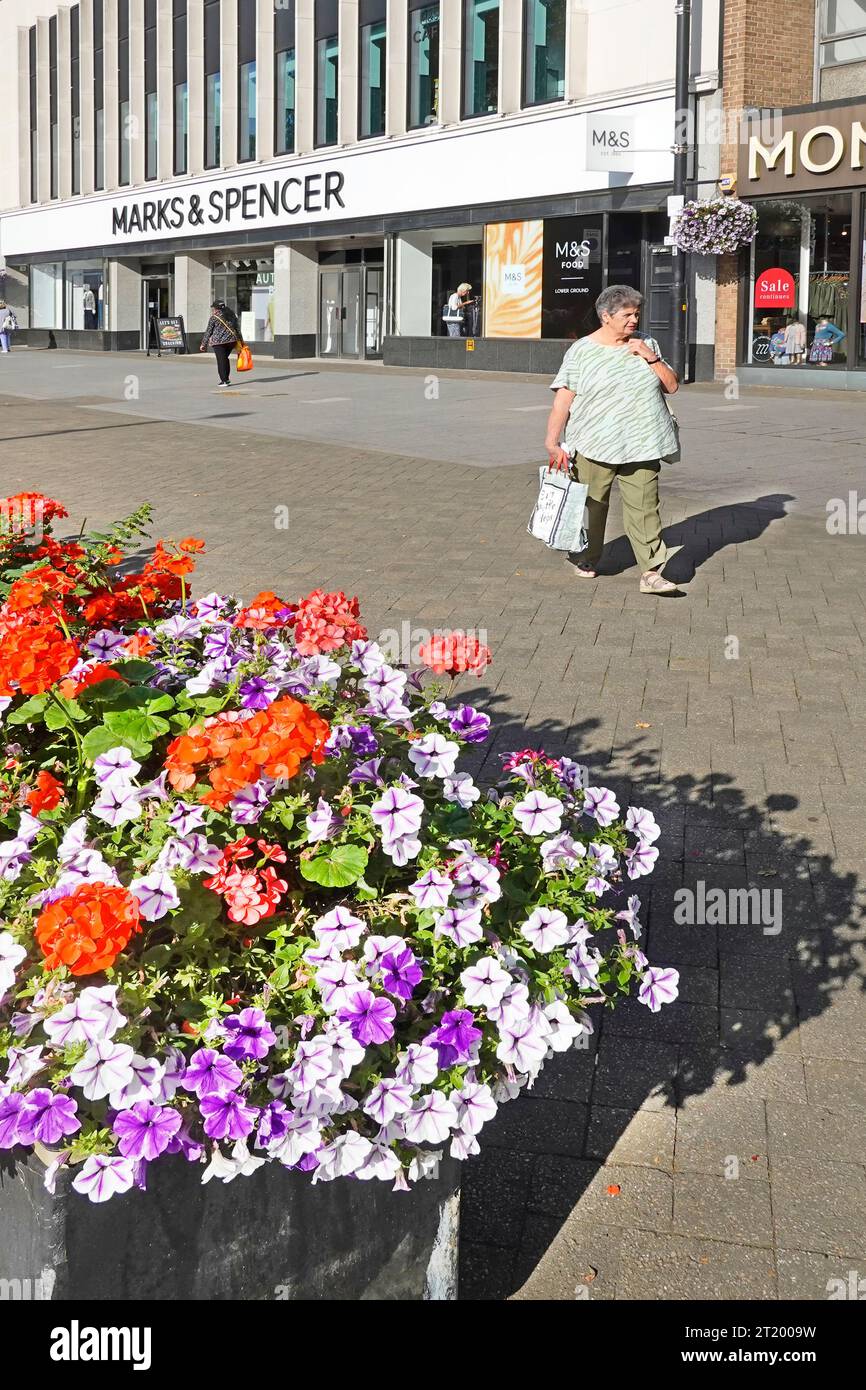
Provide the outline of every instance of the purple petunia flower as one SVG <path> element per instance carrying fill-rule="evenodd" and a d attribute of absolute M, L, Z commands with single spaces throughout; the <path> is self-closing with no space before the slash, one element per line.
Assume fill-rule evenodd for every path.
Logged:
<path fill-rule="evenodd" d="M 113 1124 L 113 1131 L 119 1138 L 119 1150 L 126 1158 L 154 1160 L 164 1152 L 181 1127 L 182 1119 L 180 1114 L 169 1107 L 159 1106 L 148 1101 L 141 1101 L 116 1115 Z"/>
<path fill-rule="evenodd" d="M 490 730 L 491 722 L 490 717 L 471 706 L 462 705 L 450 716 L 449 725 L 453 733 L 459 736 L 467 743 L 481 743 L 485 741 Z"/>
<path fill-rule="evenodd" d="M 180 903 L 179 895 L 170 874 L 163 870 L 152 871 L 145 876 L 131 881 L 129 889 L 138 899 L 142 918 L 147 921 L 157 921 L 178 907 Z"/>
<path fill-rule="evenodd" d="M 458 1063 L 468 1061 L 474 1046 L 482 1037 L 481 1029 L 474 1027 L 474 1018 L 471 1011 L 458 1009 L 445 1013 L 438 1028 L 428 1035 L 426 1041 L 436 1048 L 441 1069 Z"/>
<path fill-rule="evenodd" d="M 87 1196 L 93 1202 L 102 1202 L 130 1190 L 135 1180 L 134 1160 L 103 1154 L 89 1157 L 83 1165 L 80 1174 L 74 1179 L 72 1186 L 78 1192 Z"/>
<path fill-rule="evenodd" d="M 423 972 L 410 948 L 405 948 L 401 951 L 390 951 L 383 956 L 380 967 L 383 973 L 382 984 L 386 991 L 405 1001 L 410 999 L 422 976 Z"/>
<path fill-rule="evenodd" d="M 267 709 L 276 698 L 279 692 L 279 687 L 275 682 L 263 676 L 253 676 L 244 681 L 239 688 L 240 701 L 243 709 L 259 711 Z"/>
<path fill-rule="evenodd" d="M 203 824 L 205 812 L 204 808 L 198 805 L 191 805 L 180 802 L 174 806 L 168 818 L 168 825 L 172 827 L 180 837 L 184 838 Z"/>
<path fill-rule="evenodd" d="M 6 1095 L 0 1095 L 0 1149 L 11 1149 L 19 1142 L 19 1133 L 25 1102 L 25 1096 L 20 1092 L 11 1092 Z"/>
<path fill-rule="evenodd" d="M 560 831 L 563 802 L 557 798 L 550 797 L 542 789 L 534 789 L 514 805 L 513 811 L 514 817 L 524 832 L 529 835 L 545 834 L 554 835 Z"/>
<path fill-rule="evenodd" d="M 200 1108 L 204 1121 L 205 1134 L 210 1138 L 237 1140 L 246 1138 L 252 1131 L 258 1112 L 233 1091 L 214 1094 L 208 1094 L 200 1099 Z"/>
<path fill-rule="evenodd" d="M 109 629 L 101 629 L 91 635 L 86 644 L 87 650 L 101 661 L 107 661 L 120 652 L 128 640 L 127 636 L 122 633 L 115 632 Z"/>
<path fill-rule="evenodd" d="M 238 1062 L 249 1059 L 262 1060 L 276 1041 L 276 1035 L 266 1020 L 264 1012 L 257 1008 L 246 1008 L 237 1015 L 232 1015 L 222 1021 L 227 1038 L 224 1049 L 225 1054 Z"/>
<path fill-rule="evenodd" d="M 638 999 L 653 1012 L 658 1012 L 663 1004 L 673 1002 L 678 996 L 679 973 L 676 969 L 651 967 L 644 974 L 638 993 Z"/>
<path fill-rule="evenodd" d="M 29 1093 L 19 1118 L 18 1142 L 25 1144 L 42 1143 L 48 1145 L 56 1144 L 63 1137 L 77 1132 L 82 1126 L 77 1116 L 77 1104 L 70 1096 L 54 1094 L 49 1088 L 38 1088 Z"/>
<path fill-rule="evenodd" d="M 244 825 L 257 823 L 268 806 L 275 785 L 272 779 L 262 779 L 243 788 L 231 801 L 228 808 L 234 822 Z"/>
<path fill-rule="evenodd" d="M 353 784 L 366 783 L 382 786 L 384 782 L 380 774 L 379 769 L 383 759 L 379 756 L 360 763 L 349 775 L 349 782 Z"/>
<path fill-rule="evenodd" d="M 594 817 L 601 827 L 607 827 L 616 820 L 620 812 L 620 807 L 613 792 L 606 788 L 588 787 L 585 792 L 583 808 L 584 814 Z"/>
<path fill-rule="evenodd" d="M 240 1084 L 243 1078 L 240 1070 L 233 1061 L 212 1049 L 204 1048 L 194 1053 L 190 1059 L 181 1082 L 183 1089 L 194 1093 L 200 1098 L 211 1094 L 232 1091 Z"/>
<path fill-rule="evenodd" d="M 633 879 L 648 875 L 652 872 L 659 854 L 657 847 L 644 841 L 639 841 L 636 846 L 627 850 L 625 854 L 628 878 Z"/>
<path fill-rule="evenodd" d="M 350 997 L 339 1010 L 337 1016 L 339 1021 L 348 1023 L 351 1032 L 356 1041 L 365 1045 L 380 1044 L 389 1040 L 394 1034 L 393 1022 L 396 1012 L 394 1004 L 389 1000 L 376 996 L 366 989 L 359 989 L 354 991 Z"/>

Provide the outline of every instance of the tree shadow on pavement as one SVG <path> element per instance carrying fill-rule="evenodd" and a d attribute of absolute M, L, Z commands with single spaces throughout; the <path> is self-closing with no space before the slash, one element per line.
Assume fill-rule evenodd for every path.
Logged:
<path fill-rule="evenodd" d="M 803 1247 L 796 1234 L 815 1183 L 840 1181 L 822 1170 L 821 1115 L 811 1104 L 846 1110 L 855 1065 L 835 1043 L 840 1034 L 853 1039 L 863 1007 L 866 933 L 855 873 L 840 872 L 809 837 L 807 807 L 796 822 L 796 797 L 774 795 L 753 800 L 729 773 L 659 777 L 659 755 L 637 737 L 615 757 L 632 769 L 627 779 L 606 771 L 611 749 L 596 745 L 597 719 L 566 726 L 549 719 L 530 727 L 495 715 L 503 697 L 477 688 L 460 694 L 494 714 L 494 739 L 476 754 L 475 776 L 489 786 L 499 777 L 499 752 L 528 746 L 568 753 L 589 767 L 592 782 L 613 788 L 623 809 L 632 803 L 652 810 L 663 830 L 654 874 L 625 886 L 641 898 L 642 946 L 652 963 L 680 970 L 679 999 L 656 1015 L 632 998 L 607 1011 L 596 1008 L 590 1049 L 554 1056 L 529 1092 L 503 1107 L 481 1134 L 481 1154 L 463 1165 L 460 1298 L 471 1300 L 606 1298 L 777 1298 L 774 1243 Z M 699 903 L 702 890 L 763 889 L 765 913 L 750 914 L 750 924 L 704 925 L 677 925 L 677 890 L 690 889 Z M 771 1208 L 768 1153 L 774 1134 L 784 1149 L 790 1110 L 810 1131 L 802 1146 L 803 1173 L 794 1168 Z M 849 1202 L 836 1202 L 824 1246 L 808 1243 L 805 1249 L 845 1252 Z M 800 1049 L 802 1029 L 808 1029 L 809 1047 Z"/>
<path fill-rule="evenodd" d="M 692 579 L 699 567 L 720 550 L 759 538 L 772 523 L 787 516 L 786 503 L 796 500 L 792 494 L 769 494 L 750 501 L 723 505 L 692 515 L 677 523 L 663 526 L 664 541 L 669 547 L 682 546 L 681 550 L 664 569 L 665 576 L 675 582 L 684 583 Z M 605 576 L 617 575 L 633 567 L 636 562 L 631 546 L 624 534 L 607 543 L 602 556 L 601 571 Z"/>

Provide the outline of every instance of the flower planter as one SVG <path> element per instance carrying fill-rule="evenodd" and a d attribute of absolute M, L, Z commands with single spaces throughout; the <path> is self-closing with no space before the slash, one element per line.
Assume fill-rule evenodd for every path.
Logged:
<path fill-rule="evenodd" d="M 267 1165 L 245 1179 L 201 1185 L 199 1168 L 176 1157 L 153 1167 L 146 1193 L 134 1191 L 121 1202 L 91 1205 L 69 1189 L 69 1177 L 60 1175 L 54 1196 L 43 1188 L 44 1167 L 35 1159 L 16 1161 L 7 1154 L 0 1156 L 0 1289 L 3 1297 L 88 1300 L 446 1300 L 456 1298 L 458 1196 L 458 1163 L 445 1160 L 438 1178 L 419 1183 L 408 1192 L 393 1193 L 383 1183 L 348 1181 L 311 1186 L 307 1175 Z"/>

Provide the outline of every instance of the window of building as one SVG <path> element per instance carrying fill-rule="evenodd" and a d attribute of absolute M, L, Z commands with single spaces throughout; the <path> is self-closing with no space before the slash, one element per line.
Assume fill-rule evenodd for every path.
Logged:
<path fill-rule="evenodd" d="M 500 0 L 464 0 L 464 65 L 463 98 L 464 116 L 471 117 L 495 113 L 498 108 L 499 66 L 499 36 Z"/>
<path fill-rule="evenodd" d="M 30 198 L 32 202 L 38 201 L 38 150 L 37 127 L 37 65 L 36 26 L 29 29 L 29 117 L 30 139 Z"/>
<path fill-rule="evenodd" d="M 316 40 L 316 146 L 336 144 L 338 136 L 338 37 L 335 35 Z"/>
<path fill-rule="evenodd" d="M 460 336 L 479 336 L 481 332 L 480 313 L 483 300 L 483 246 L 480 240 L 472 243 L 434 243 L 432 255 L 432 281 L 431 332 L 438 337 L 448 335 L 448 326 L 443 320 L 443 311 L 450 297 L 461 284 L 470 284 L 471 292 L 467 294 L 463 320 L 460 326 Z"/>
<path fill-rule="evenodd" d="M 175 174 L 185 174 L 188 168 L 188 79 L 187 56 L 187 0 L 172 0 L 174 121 L 173 160 Z"/>
<path fill-rule="evenodd" d="M 359 134 L 362 139 L 383 134 L 385 130 L 386 96 L 386 5 L 383 0 L 362 0 L 360 11 L 360 111 Z"/>
<path fill-rule="evenodd" d="M 117 7 L 118 35 L 118 128 L 119 150 L 119 185 L 127 185 L 130 181 L 131 124 L 129 90 L 129 0 L 118 0 Z"/>
<path fill-rule="evenodd" d="M 409 101 L 408 122 L 410 129 L 438 123 L 439 95 L 440 11 L 440 4 L 414 3 L 409 11 L 409 64 Z"/>
<path fill-rule="evenodd" d="M 275 65 L 275 154 L 294 153 L 295 143 L 296 76 L 295 61 L 295 11 L 294 0 L 275 9 L 274 22 Z"/>
<path fill-rule="evenodd" d="M 93 0 L 92 21 L 94 104 L 94 188 L 98 190 L 104 188 L 104 95 L 103 38 L 103 0 Z"/>
<path fill-rule="evenodd" d="M 566 8 L 565 0 L 524 0 L 524 104 L 529 105 L 560 100 L 565 96 Z"/>
<path fill-rule="evenodd" d="M 64 326 L 69 329 L 80 330 L 92 330 L 105 328 L 104 272 L 102 263 L 90 261 L 68 261 L 65 265 L 66 312 Z"/>
<path fill-rule="evenodd" d="M 71 121 L 71 191 L 74 196 L 81 192 L 80 90 L 80 11 L 77 5 L 70 9 L 70 99 Z"/>
<path fill-rule="evenodd" d="M 237 11 L 238 95 L 238 159 L 240 163 L 256 159 L 256 0 L 238 0 Z"/>
<path fill-rule="evenodd" d="M 57 19 L 55 15 L 49 19 L 49 111 L 50 133 L 50 198 L 58 198 L 59 184 L 59 145 L 58 104 Z"/>
<path fill-rule="evenodd" d="M 826 66 L 866 59 L 866 0 L 823 0 L 820 19 L 821 65 Z"/>
<path fill-rule="evenodd" d="M 271 342 L 274 338 L 274 259 L 256 259 L 247 260 L 227 260 L 214 265 L 212 279 L 212 298 L 223 302 L 235 310 L 240 322 L 242 336 L 246 341 Z"/>
<path fill-rule="evenodd" d="M 221 145 L 220 137 L 221 127 L 220 27 L 220 0 L 205 0 L 204 9 L 205 104 L 205 164 L 207 168 L 217 167 L 220 161 Z"/>
<path fill-rule="evenodd" d="M 746 360 L 756 365 L 780 368 L 844 369 L 857 348 L 849 342 L 850 301 L 854 290 L 851 274 L 852 246 L 852 199 L 850 193 L 755 201 L 759 230 L 751 250 L 750 304 L 751 310 Z"/>
<path fill-rule="evenodd" d="M 144 0 L 145 31 L 144 36 L 145 127 L 145 178 L 149 180 L 157 178 L 158 168 L 158 116 L 157 93 L 157 0 Z"/>
<path fill-rule="evenodd" d="M 48 328 L 63 328 L 63 262 L 47 262 L 31 265 L 30 270 L 30 320 L 33 327 Z"/>

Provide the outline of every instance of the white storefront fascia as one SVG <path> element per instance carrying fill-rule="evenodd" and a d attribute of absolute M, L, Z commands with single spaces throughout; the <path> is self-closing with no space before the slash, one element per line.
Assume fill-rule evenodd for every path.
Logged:
<path fill-rule="evenodd" d="M 673 98 L 661 96 L 589 111 L 574 108 L 468 129 L 462 126 L 366 148 L 358 145 L 309 157 L 291 157 L 237 169 L 66 201 L 61 204 L 0 214 L 0 253 L 6 260 L 89 248 L 134 252 L 136 244 L 224 234 L 274 227 L 290 238 L 292 225 L 319 224 L 559 196 L 618 187 L 669 182 L 672 176 Z M 610 174 L 598 173 L 599 163 L 590 156 L 594 144 L 601 150 L 606 136 L 614 142 L 623 128 L 629 131 L 629 156 L 618 155 Z"/>

